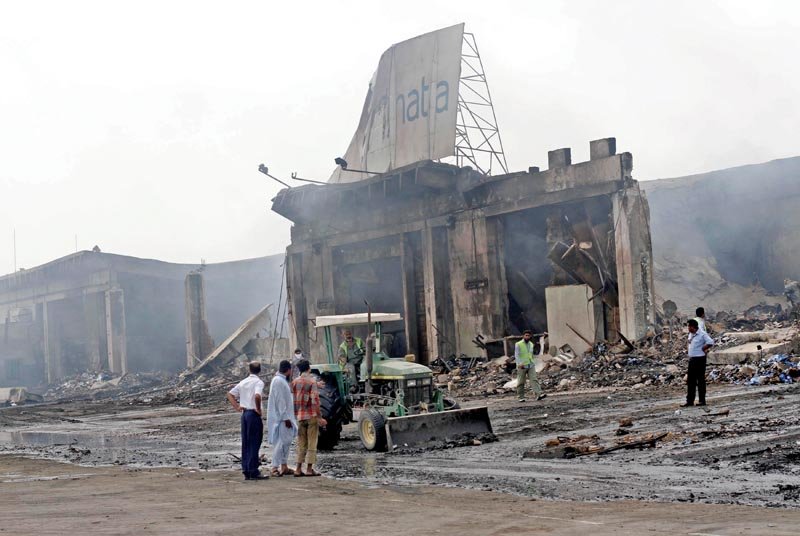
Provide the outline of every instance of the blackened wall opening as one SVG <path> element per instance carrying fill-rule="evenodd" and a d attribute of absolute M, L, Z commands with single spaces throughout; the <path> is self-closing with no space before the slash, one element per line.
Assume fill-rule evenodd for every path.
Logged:
<path fill-rule="evenodd" d="M 335 294 L 336 298 L 336 314 L 366 313 L 368 309 L 367 302 L 373 312 L 404 313 L 402 269 L 401 271 L 401 245 L 397 239 L 382 239 L 336 248 L 333 253 Z M 408 350 L 406 339 L 404 321 L 383 324 L 383 334 L 392 336 L 384 338 L 388 346 L 383 349 L 393 356 L 404 356 Z M 366 339 L 370 330 L 364 326 L 352 329 L 355 336 Z M 338 329 L 334 335 L 334 342 L 337 346 L 343 339 L 343 329 Z"/>
<path fill-rule="evenodd" d="M 547 236 L 547 219 L 548 211 L 544 209 L 530 209 L 503 216 L 505 245 L 504 262 L 508 287 L 508 303 L 509 335 L 518 335 L 527 329 L 537 332 L 545 332 L 547 325 L 545 287 L 551 283 L 553 278 L 553 266 L 547 258 L 548 247 Z"/>

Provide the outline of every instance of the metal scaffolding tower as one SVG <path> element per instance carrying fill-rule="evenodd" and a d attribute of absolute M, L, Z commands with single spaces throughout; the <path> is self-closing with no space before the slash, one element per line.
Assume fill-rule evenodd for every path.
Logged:
<path fill-rule="evenodd" d="M 485 174 L 490 175 L 494 172 L 501 173 L 509 173 L 488 84 L 474 34 L 465 32 L 463 38 L 461 60 L 461 73 L 458 98 L 455 151 L 456 164 L 460 166 L 471 166 Z"/>

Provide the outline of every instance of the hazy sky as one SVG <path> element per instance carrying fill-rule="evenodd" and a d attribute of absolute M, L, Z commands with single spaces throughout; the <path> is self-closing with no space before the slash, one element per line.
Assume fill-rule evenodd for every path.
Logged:
<path fill-rule="evenodd" d="M 73 252 L 98 244 L 104 251 L 181 262 L 215 262 L 278 253 L 288 244 L 289 222 L 269 211 L 270 200 L 280 187 L 256 171 L 264 161 L 278 177 L 301 176 L 326 179 L 333 168 L 333 158 L 345 151 L 357 123 L 368 83 L 382 52 L 393 43 L 460 21 L 476 35 L 489 80 L 510 169 L 547 165 L 547 150 L 572 146 L 574 161 L 587 160 L 589 140 L 616 135 L 619 150 L 633 152 L 636 179 L 676 176 L 800 154 L 800 1 L 597 1 L 321 2 L 81 2 L 52 2 L 4 2 L 0 26 L 0 274 L 13 271 L 12 229 L 16 229 L 18 267 L 30 267 Z"/>

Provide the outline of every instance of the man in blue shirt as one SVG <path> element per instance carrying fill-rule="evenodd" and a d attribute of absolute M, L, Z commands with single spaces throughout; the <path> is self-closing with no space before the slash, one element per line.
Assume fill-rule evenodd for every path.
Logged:
<path fill-rule="evenodd" d="M 707 351 L 714 345 L 713 339 L 704 331 L 700 330 L 696 319 L 689 319 L 688 324 L 689 335 L 688 338 L 688 355 L 689 359 L 687 379 L 687 396 L 686 403 L 681 407 L 694 406 L 695 392 L 697 390 L 698 400 L 698 405 L 705 406 L 706 382 L 705 375 Z"/>

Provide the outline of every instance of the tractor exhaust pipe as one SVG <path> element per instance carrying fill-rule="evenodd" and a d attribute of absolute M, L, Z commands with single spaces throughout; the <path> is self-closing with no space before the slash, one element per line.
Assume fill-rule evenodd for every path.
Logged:
<path fill-rule="evenodd" d="M 373 348 L 374 336 L 371 334 L 367 337 L 365 353 L 366 367 L 366 373 L 365 392 L 369 395 L 372 391 L 371 379 L 373 368 Z"/>
<path fill-rule="evenodd" d="M 366 394 L 371 394 L 372 391 L 371 380 L 373 369 L 373 350 L 374 334 L 370 332 L 367 338 L 365 358 L 366 362 L 366 375 L 365 390 Z M 368 301 L 364 301 L 367 307 L 368 321 L 368 329 L 372 330 L 371 315 L 371 307 Z"/>

